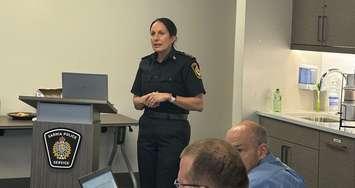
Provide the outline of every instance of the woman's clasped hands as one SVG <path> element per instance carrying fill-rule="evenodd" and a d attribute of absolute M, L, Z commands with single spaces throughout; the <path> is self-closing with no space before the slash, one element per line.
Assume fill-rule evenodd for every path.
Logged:
<path fill-rule="evenodd" d="M 146 94 L 142 97 L 144 105 L 150 108 L 155 108 L 159 106 L 161 102 L 168 101 L 170 99 L 171 95 L 170 93 L 161 93 L 157 91 Z"/>

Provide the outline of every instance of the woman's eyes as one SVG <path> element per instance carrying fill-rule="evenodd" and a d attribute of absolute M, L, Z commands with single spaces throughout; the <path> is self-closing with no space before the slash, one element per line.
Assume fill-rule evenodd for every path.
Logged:
<path fill-rule="evenodd" d="M 160 35 L 164 35 L 165 33 L 161 31 L 157 31 L 159 32 L 151 32 L 151 36 L 153 36 L 157 34 Z"/>

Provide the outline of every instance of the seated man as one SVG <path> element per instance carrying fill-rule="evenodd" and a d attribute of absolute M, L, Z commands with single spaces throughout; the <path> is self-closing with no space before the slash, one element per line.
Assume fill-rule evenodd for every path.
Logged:
<path fill-rule="evenodd" d="M 239 151 L 241 158 L 245 165 L 247 170 L 250 184 L 250 188 L 305 188 L 304 179 L 293 170 L 269 152 L 267 144 L 267 134 L 264 128 L 253 121 L 245 120 L 229 129 L 226 135 L 225 140 L 234 146 Z"/>
<path fill-rule="evenodd" d="M 223 140 L 219 139 L 203 139 L 205 140 L 198 141 L 191 144 L 184 149 L 181 155 L 180 167 L 177 179 L 174 184 L 180 188 L 186 187 L 215 188 L 248 188 L 248 181 L 247 172 L 239 155 L 239 154 L 230 144 Z"/>

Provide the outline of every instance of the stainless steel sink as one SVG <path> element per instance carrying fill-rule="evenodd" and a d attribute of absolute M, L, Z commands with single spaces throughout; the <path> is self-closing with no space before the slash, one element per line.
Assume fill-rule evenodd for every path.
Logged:
<path fill-rule="evenodd" d="M 308 120 L 317 122 L 332 123 L 339 122 L 339 119 L 329 118 L 330 117 L 325 117 L 319 116 L 321 117 L 317 117 L 313 116 L 315 117 L 300 117 L 300 118 Z"/>
<path fill-rule="evenodd" d="M 339 122 L 339 116 L 334 115 L 325 113 L 289 113 L 291 114 L 286 114 L 293 117 L 302 119 L 307 120 L 314 122 L 329 123 L 335 123 Z"/>

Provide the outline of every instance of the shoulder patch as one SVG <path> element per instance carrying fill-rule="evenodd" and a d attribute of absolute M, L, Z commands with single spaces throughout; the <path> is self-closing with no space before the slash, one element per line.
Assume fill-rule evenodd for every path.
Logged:
<path fill-rule="evenodd" d="M 202 77 L 199 66 L 197 62 L 193 62 L 191 65 L 191 67 L 193 71 L 195 74 L 195 75 L 198 79 L 202 79 Z"/>

